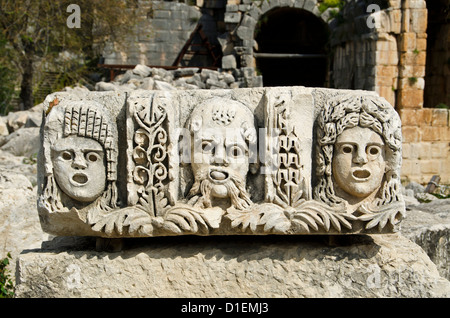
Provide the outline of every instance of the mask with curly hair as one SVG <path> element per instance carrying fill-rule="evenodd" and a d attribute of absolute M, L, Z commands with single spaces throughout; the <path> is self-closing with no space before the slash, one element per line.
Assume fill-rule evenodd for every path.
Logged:
<path fill-rule="evenodd" d="M 371 211 L 401 200 L 400 183 L 401 150 L 401 123 L 398 115 L 391 105 L 384 99 L 374 96 L 359 96 L 351 95 L 344 98 L 340 97 L 328 100 L 321 111 L 316 121 L 317 139 L 316 162 L 317 183 L 314 190 L 314 198 L 333 207 L 347 205 L 355 206 L 356 210 L 363 202 Z"/>

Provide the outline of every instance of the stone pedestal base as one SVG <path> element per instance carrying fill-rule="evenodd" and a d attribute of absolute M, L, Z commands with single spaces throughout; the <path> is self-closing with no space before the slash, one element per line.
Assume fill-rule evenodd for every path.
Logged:
<path fill-rule="evenodd" d="M 16 293 L 17 297 L 197 297 L 207 298 L 218 297 L 259 298 L 331 297 L 450 297 L 450 282 L 440 276 L 434 264 L 420 247 L 399 234 L 380 235 L 328 236 L 200 237 L 190 236 L 124 240 L 120 252 L 100 252 L 95 250 L 95 239 L 68 250 L 60 238 L 59 249 L 51 246 L 41 250 L 25 251 L 18 259 Z"/>

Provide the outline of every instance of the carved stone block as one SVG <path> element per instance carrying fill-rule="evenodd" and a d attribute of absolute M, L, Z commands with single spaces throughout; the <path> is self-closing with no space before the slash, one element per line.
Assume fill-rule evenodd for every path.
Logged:
<path fill-rule="evenodd" d="M 387 101 L 371 92 L 295 87 L 279 87 L 229 90 L 135 91 L 127 93 L 95 92 L 79 97 L 66 93 L 54 93 L 47 97 L 41 133 L 42 146 L 39 158 L 39 190 L 38 209 L 43 230 L 56 235 L 82 235 L 106 237 L 143 237 L 177 235 L 345 234 L 360 233 L 387 233 L 396 231 L 406 212 L 400 190 L 401 141 L 401 125 L 398 114 Z"/>

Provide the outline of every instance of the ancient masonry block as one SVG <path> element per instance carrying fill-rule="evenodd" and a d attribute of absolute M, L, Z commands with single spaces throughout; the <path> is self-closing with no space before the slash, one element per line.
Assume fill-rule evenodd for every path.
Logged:
<path fill-rule="evenodd" d="M 419 127 L 413 126 L 406 126 L 402 128 L 403 141 L 406 142 L 417 142 L 421 140 L 421 133 Z"/>
<path fill-rule="evenodd" d="M 431 124 L 432 112 L 433 109 L 428 108 L 414 109 L 413 109 L 404 108 L 399 111 L 402 122 L 403 127 L 410 126 L 426 126 Z"/>
<path fill-rule="evenodd" d="M 401 125 L 398 114 L 386 100 L 371 92 L 294 87 L 224 90 L 160 91 L 93 92 L 81 97 L 62 92 L 50 94 L 45 101 L 45 118 L 42 129 L 42 146 L 39 158 L 39 188 L 38 209 L 43 230 L 56 235 L 67 235 L 111 237 L 143 237 L 177 235 L 264 235 L 386 233 L 395 232 L 406 211 L 400 191 Z"/>
<path fill-rule="evenodd" d="M 422 108 L 423 104 L 423 90 L 413 89 L 404 89 L 399 91 L 398 96 L 399 94 L 398 103 L 399 107 L 410 108 Z"/>

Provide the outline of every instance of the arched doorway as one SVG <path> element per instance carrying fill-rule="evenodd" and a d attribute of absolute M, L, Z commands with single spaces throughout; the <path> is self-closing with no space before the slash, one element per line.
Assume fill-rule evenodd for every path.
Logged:
<path fill-rule="evenodd" d="M 262 74 L 264 86 L 293 86 L 297 85 L 313 87 L 326 87 L 328 74 L 327 44 L 329 35 L 328 26 L 325 22 L 310 12 L 300 9 L 288 7 L 274 8 L 261 16 L 255 29 L 255 40 L 257 44 L 254 55 L 256 59 L 256 69 Z"/>
<path fill-rule="evenodd" d="M 426 64 L 424 100 L 424 107 L 432 107 L 449 108 L 450 106 L 450 41 L 450 5 L 448 0 L 437 0 L 435 1 L 427 1 L 428 20 L 427 29 L 427 41 Z"/>

